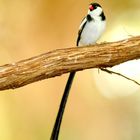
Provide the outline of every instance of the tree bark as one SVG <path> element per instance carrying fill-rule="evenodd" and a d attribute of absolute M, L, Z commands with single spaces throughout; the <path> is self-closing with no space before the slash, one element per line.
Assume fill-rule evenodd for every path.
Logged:
<path fill-rule="evenodd" d="M 54 50 L 28 59 L 22 60 L 18 62 L 1 66 L 0 67 L 0 90 L 13 89 L 18 88 L 31 83 L 41 80 L 53 77 L 62 75 L 62 74 L 74 71 L 78 71 L 91 68 L 101 68 L 112 67 L 121 63 L 131 60 L 140 58 L 140 36 L 136 36 L 138 37 L 134 37 L 120 41 L 114 42 L 105 42 L 100 44 L 96 44 L 91 46 L 86 46 L 77 48 L 77 47 L 61 49 Z"/>

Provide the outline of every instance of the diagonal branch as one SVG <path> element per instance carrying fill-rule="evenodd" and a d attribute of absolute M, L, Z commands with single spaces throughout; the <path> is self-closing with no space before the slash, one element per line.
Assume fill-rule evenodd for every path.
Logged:
<path fill-rule="evenodd" d="M 124 75 L 120 73 L 109 70 L 105 68 L 100 68 L 101 70 L 110 74 L 114 74 L 122 77 L 130 81 L 131 81 L 140 86 L 140 83 Z"/>
<path fill-rule="evenodd" d="M 108 43 L 106 42 L 101 44 L 97 44 L 93 46 L 87 47 L 87 46 L 79 48 L 75 47 L 71 48 L 61 49 L 51 51 L 32 58 L 23 60 L 15 63 L 3 65 L 4 66 L 0 66 L 0 90 L 12 89 L 20 87 L 31 83 L 37 81 L 57 76 L 62 75 L 62 74 L 74 71 L 79 71 L 84 69 L 95 68 L 102 68 L 111 67 L 127 61 L 140 58 L 140 36 L 136 36 L 138 37 L 133 37 L 128 39 L 116 42 L 112 42 Z"/>

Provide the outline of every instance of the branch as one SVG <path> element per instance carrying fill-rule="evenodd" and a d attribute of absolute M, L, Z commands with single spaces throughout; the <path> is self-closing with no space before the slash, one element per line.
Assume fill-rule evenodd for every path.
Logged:
<path fill-rule="evenodd" d="M 61 49 L 54 50 L 38 56 L 33 57 L 29 59 L 23 60 L 15 63 L 3 65 L 4 66 L 0 66 L 0 90 L 13 89 L 18 88 L 31 83 L 41 80 L 61 75 L 65 73 L 71 72 L 74 71 L 79 71 L 84 69 L 95 68 L 102 68 L 111 67 L 127 61 L 140 58 L 140 36 L 136 36 L 138 37 L 133 37 L 128 39 L 116 42 L 108 43 L 106 42 L 101 44 L 97 44 L 93 46 L 87 47 L 88 46 L 78 48 L 76 47 L 71 48 Z"/>
<path fill-rule="evenodd" d="M 109 70 L 105 68 L 100 68 L 101 70 L 110 74 L 114 74 L 122 77 L 130 81 L 131 81 L 140 86 L 140 83 L 124 75 L 120 73 Z"/>

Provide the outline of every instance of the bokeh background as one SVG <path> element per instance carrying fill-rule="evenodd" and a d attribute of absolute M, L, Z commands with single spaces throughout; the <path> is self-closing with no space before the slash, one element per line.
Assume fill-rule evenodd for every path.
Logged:
<path fill-rule="evenodd" d="M 60 134 L 60 139 L 63 140 L 140 140 L 140 87 L 129 81 L 123 78 L 96 70 L 91 69 L 83 71 L 77 73 L 73 84 L 64 116 Z M 91 1 L 89 0 L 81 0 L 79 1 L 71 0 L 0 0 L 0 65 L 14 62 L 37 55 L 52 50 L 60 48 L 74 47 L 76 41 L 79 25 L 84 15 L 86 15 L 88 6 Z M 0 140 L 49 140 L 64 88 L 67 80 L 68 74 L 66 74 L 61 76 L 34 83 L 18 89 L 5 91 L 0 91 Z M 108 41 L 115 41 L 137 35 L 140 35 L 140 0 L 97 0 L 96 2 L 101 3 L 107 18 L 107 27 L 106 31 L 99 42 Z M 139 61 L 133 61 L 113 68 L 114 71 L 120 72 L 140 82 L 140 65 Z"/>

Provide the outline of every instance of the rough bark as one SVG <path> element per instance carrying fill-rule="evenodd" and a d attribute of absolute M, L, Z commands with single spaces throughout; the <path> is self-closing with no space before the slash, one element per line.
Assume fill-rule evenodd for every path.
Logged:
<path fill-rule="evenodd" d="M 99 44 L 97 44 L 93 46 L 86 46 L 78 48 L 77 47 L 61 49 L 54 50 L 34 57 L 17 62 L 16 63 L 8 64 L 1 66 L 0 67 L 0 90 L 13 89 L 29 84 L 33 82 L 53 77 L 62 75 L 62 74 L 74 71 L 78 71 L 91 68 L 102 68 L 111 67 L 127 61 L 140 58 L 140 36 L 136 36 L 138 37 L 133 37 L 128 39 L 116 42 L 107 42 Z"/>

